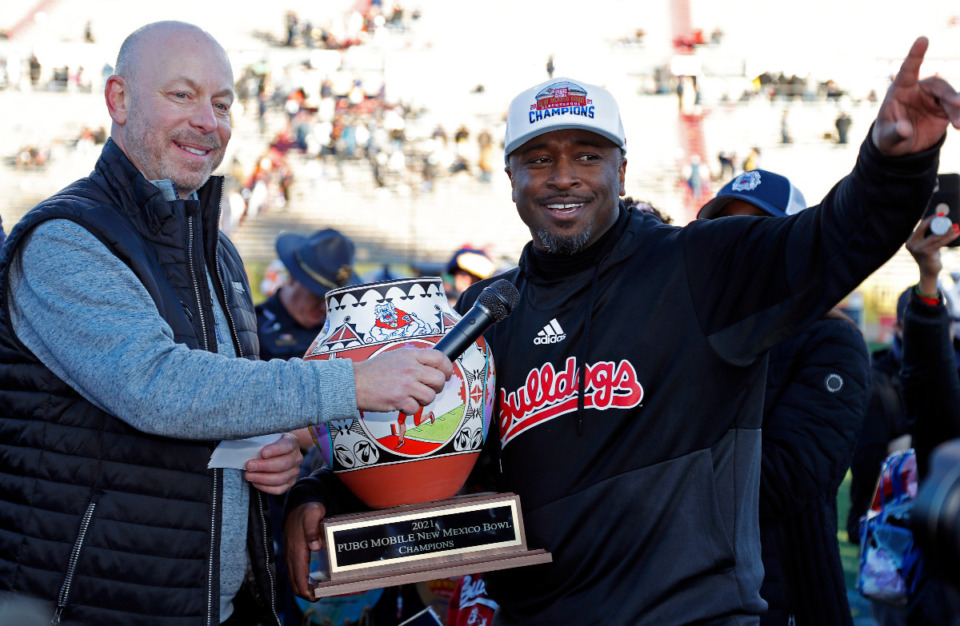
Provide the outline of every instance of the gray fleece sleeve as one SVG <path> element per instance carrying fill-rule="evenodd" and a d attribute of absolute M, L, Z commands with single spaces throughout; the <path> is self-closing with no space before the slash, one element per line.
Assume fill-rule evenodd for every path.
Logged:
<path fill-rule="evenodd" d="M 327 361 L 251 361 L 188 348 L 173 341 L 173 331 L 160 316 L 152 299 L 135 274 L 90 232 L 68 220 L 52 220 L 38 225 L 18 249 L 11 266 L 8 301 L 15 334 L 46 366 L 89 401 L 140 431 L 186 439 L 230 439 L 288 431 L 329 420 L 354 416 L 357 410 L 352 363 L 344 358 Z"/>

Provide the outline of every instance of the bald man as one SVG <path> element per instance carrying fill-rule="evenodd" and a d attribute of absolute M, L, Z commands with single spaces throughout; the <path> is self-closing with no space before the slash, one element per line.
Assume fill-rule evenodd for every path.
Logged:
<path fill-rule="evenodd" d="M 437 351 L 405 349 L 359 365 L 346 361 L 259 361 L 255 314 L 245 271 L 235 248 L 217 228 L 223 179 L 213 176 L 231 137 L 233 75 L 226 51 L 206 32 L 183 22 L 159 22 L 142 27 L 126 38 L 104 93 L 112 131 L 92 174 L 37 205 L 12 229 L 0 263 L 0 476 L 0 592 L 39 598 L 54 621 L 79 624 L 231 624 L 278 623 L 264 494 L 281 494 L 294 482 L 302 456 L 290 431 L 331 419 L 352 417 L 358 409 L 413 413 L 433 399 L 451 373 L 451 362 Z M 279 433 L 240 469 L 208 468 L 211 452 L 221 441 Z M 0 624 L 5 604 L 0 596 Z"/>

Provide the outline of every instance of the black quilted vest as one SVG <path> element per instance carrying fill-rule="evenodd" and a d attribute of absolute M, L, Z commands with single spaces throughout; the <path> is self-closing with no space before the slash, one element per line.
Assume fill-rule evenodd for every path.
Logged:
<path fill-rule="evenodd" d="M 13 334 L 6 304 L 9 264 L 13 251 L 33 227 L 48 219 L 71 219 L 95 235 L 138 276 L 175 334 L 175 341 L 194 349 L 217 350 L 211 297 L 217 297 L 227 316 L 236 351 L 246 358 L 257 359 L 256 321 L 246 274 L 236 249 L 217 229 L 222 178 L 212 178 L 198 193 L 200 201 L 165 202 L 159 190 L 145 179 L 112 141 L 108 141 L 92 175 L 76 182 L 35 207 L 12 230 L 0 256 L 0 588 L 48 601 L 55 619 L 77 624 L 219 624 L 219 531 L 222 506 L 222 470 L 206 469 L 215 441 L 188 441 L 143 434 L 88 402 L 42 364 Z M 275 622 L 272 559 L 264 499 L 256 489 L 252 489 L 248 544 L 254 575 L 245 585 L 237 601 Z M 205 272 L 209 270 L 217 293 L 210 294 Z"/>

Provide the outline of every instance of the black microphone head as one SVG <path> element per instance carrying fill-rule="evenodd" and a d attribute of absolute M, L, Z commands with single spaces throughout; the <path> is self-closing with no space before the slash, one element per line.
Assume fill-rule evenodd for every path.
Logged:
<path fill-rule="evenodd" d="M 520 295 L 515 286 L 507 280 L 502 279 L 495 282 L 483 289 L 477 299 L 477 303 L 488 310 L 496 322 L 500 322 L 508 316 L 518 303 Z"/>

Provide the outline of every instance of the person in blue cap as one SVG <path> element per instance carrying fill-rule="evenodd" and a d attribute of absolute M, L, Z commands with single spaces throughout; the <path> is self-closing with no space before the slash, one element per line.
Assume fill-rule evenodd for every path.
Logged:
<path fill-rule="evenodd" d="M 749 215 L 783 217 L 797 213 L 808 207 L 801 192 L 784 176 L 766 170 L 756 169 L 743 172 L 725 184 L 713 199 L 702 206 L 697 217 L 703 219 L 734 215 Z"/>
<path fill-rule="evenodd" d="M 852 320 L 834 307 L 818 320 L 774 346 L 769 353 L 763 408 L 759 510 L 760 541 L 764 573 L 761 594 L 769 606 L 760 616 L 760 625 L 801 624 L 853 625 L 837 537 L 837 493 L 847 471 L 870 397 L 870 358 L 862 333 Z M 802 194 L 785 176 L 759 169 L 742 173 L 724 185 L 716 197 L 702 207 L 697 217 L 711 219 L 741 216 L 784 218 L 807 208 Z"/>

